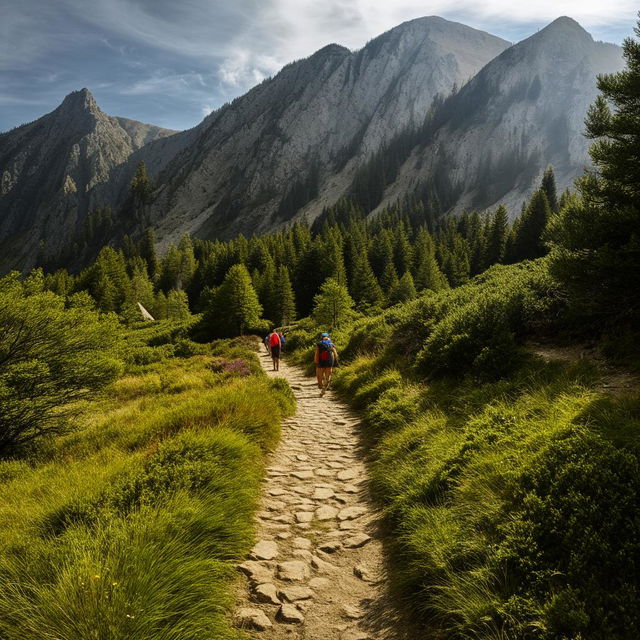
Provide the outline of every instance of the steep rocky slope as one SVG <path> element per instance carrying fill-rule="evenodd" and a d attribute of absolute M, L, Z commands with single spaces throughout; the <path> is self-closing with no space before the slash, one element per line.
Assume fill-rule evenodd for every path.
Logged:
<path fill-rule="evenodd" d="M 347 187 L 355 165 L 408 125 L 421 121 L 436 93 L 448 93 L 509 46 L 507 42 L 491 35 L 434 16 L 405 23 L 377 38 L 355 53 L 337 45 L 329 45 L 309 58 L 286 66 L 279 74 L 210 116 L 194 130 L 194 142 L 173 160 L 162 175 L 163 184 L 152 211 L 161 239 L 173 239 L 184 230 L 204 236 L 228 236 L 238 232 L 265 231 L 286 221 L 323 189 L 333 189 L 329 180 L 338 174 L 337 192 Z"/>
<path fill-rule="evenodd" d="M 114 202 L 119 185 L 111 180 L 112 169 L 121 165 L 136 151 L 168 140 L 176 132 L 126 119 L 108 116 L 101 111 L 89 91 L 84 89 L 68 95 L 57 109 L 35 121 L 0 135 L 0 270 L 31 267 L 39 253 L 55 253 L 72 237 L 88 211 L 98 204 Z M 99 186 L 103 186 L 102 197 L 96 201 Z"/>
<path fill-rule="evenodd" d="M 585 114 L 597 95 L 596 75 L 620 70 L 623 66 L 620 47 L 595 41 L 578 23 L 564 16 L 529 38 L 513 46 L 492 61 L 453 97 L 446 101 L 394 183 L 387 190 L 382 206 L 419 186 L 429 185 L 427 192 L 438 199 L 445 209 L 460 211 L 470 208 L 482 209 L 504 202 L 513 215 L 519 212 L 521 203 L 531 194 L 546 166 L 553 165 L 559 189 L 567 188 L 589 163 L 588 152 L 589 141 L 583 136 Z"/>
<path fill-rule="evenodd" d="M 71 252 L 90 210 L 107 204 L 120 211 L 115 228 L 95 239 L 96 245 L 153 224 L 164 247 L 185 232 L 208 238 L 272 230 L 301 215 L 310 220 L 341 197 L 353 193 L 354 181 L 373 155 L 403 140 L 399 169 L 380 178 L 386 189 L 375 205 L 383 206 L 417 190 L 440 211 L 456 212 L 469 208 L 487 208 L 504 201 L 515 214 L 547 165 L 553 164 L 560 189 L 570 185 L 588 162 L 588 142 L 582 137 L 583 119 L 596 94 L 595 75 L 622 68 L 621 48 L 597 42 L 573 20 L 562 17 L 530 38 L 513 46 L 494 36 L 434 16 L 409 21 L 376 38 L 356 53 L 334 44 L 288 66 L 241 97 L 211 114 L 191 130 L 178 133 L 102 113 L 87 89 L 69 95 L 58 109 L 34 122 L 0 135 L 0 271 L 33 266 L 40 255 L 53 256 Z M 141 222 L 122 209 L 135 168 L 143 160 L 156 186 Z M 442 103 L 427 127 L 423 123 L 436 98 Z"/>

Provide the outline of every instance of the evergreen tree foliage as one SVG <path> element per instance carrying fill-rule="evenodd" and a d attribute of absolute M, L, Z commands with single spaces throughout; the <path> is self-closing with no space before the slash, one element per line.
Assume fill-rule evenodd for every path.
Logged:
<path fill-rule="evenodd" d="M 403 303 L 415 299 L 417 294 L 413 278 L 408 270 L 399 280 L 390 295 L 390 300 L 391 304 Z"/>
<path fill-rule="evenodd" d="M 197 265 L 194 253 L 193 245 L 190 237 L 188 234 L 184 234 L 181 239 L 178 246 L 178 250 L 180 253 L 180 265 L 178 277 L 178 284 L 177 288 L 182 289 L 187 289 L 195 273 Z"/>
<path fill-rule="evenodd" d="M 383 300 L 383 294 L 379 284 L 371 267 L 366 250 L 363 248 L 355 250 L 352 256 L 352 274 L 350 280 L 350 292 L 359 309 L 364 309 L 371 307 L 379 306 Z"/>
<path fill-rule="evenodd" d="M 156 251 L 156 238 L 153 228 L 150 227 L 146 229 L 139 251 L 141 256 L 146 262 L 149 276 L 152 280 L 156 279 L 159 273 L 159 263 Z"/>
<path fill-rule="evenodd" d="M 172 289 L 168 294 L 166 300 L 166 317 L 173 320 L 183 320 L 189 317 L 190 315 L 188 300 L 186 292 L 182 290 Z"/>
<path fill-rule="evenodd" d="M 231 267 L 222 284 L 210 294 L 209 307 L 205 310 L 204 323 L 205 327 L 214 335 L 224 337 L 243 335 L 247 329 L 256 328 L 260 325 L 260 320 L 262 309 L 248 271 L 244 264 L 238 264 Z"/>
<path fill-rule="evenodd" d="M 341 326 L 349 316 L 354 306 L 354 302 L 345 286 L 340 284 L 334 278 L 328 278 L 322 285 L 319 292 L 314 299 L 314 305 L 312 316 L 317 324 L 326 327 L 329 331 Z"/>
<path fill-rule="evenodd" d="M 544 256 L 548 252 L 543 238 L 546 227 L 551 215 L 551 211 L 546 194 L 543 189 L 539 189 L 534 194 L 531 200 L 519 222 L 516 234 L 514 247 L 516 260 L 532 259 Z"/>
<path fill-rule="evenodd" d="M 380 285 L 383 293 L 386 299 L 390 301 L 390 296 L 398 284 L 398 275 L 393 261 L 391 261 L 386 264 L 380 279 Z"/>
<path fill-rule="evenodd" d="M 285 265 L 280 265 L 278 270 L 276 294 L 276 312 L 273 320 L 282 326 L 287 325 L 296 320 L 296 310 L 295 297 L 288 269 Z"/>
<path fill-rule="evenodd" d="M 145 163 L 142 161 L 138 163 L 135 174 L 130 183 L 130 193 L 135 204 L 146 204 L 149 200 L 153 189 L 151 181 L 148 175 Z"/>
<path fill-rule="evenodd" d="M 508 213 L 504 206 L 500 205 L 496 210 L 492 218 L 489 226 L 485 257 L 484 262 L 486 266 L 502 263 L 505 261 L 509 230 Z"/>
<path fill-rule="evenodd" d="M 554 171 L 550 165 L 544 172 L 541 184 L 541 188 L 547 197 L 552 213 L 558 213 L 559 209 L 559 204 L 557 196 L 557 191 Z"/>
<path fill-rule="evenodd" d="M 568 290 L 573 307 L 582 320 L 613 325 L 638 326 L 640 311 L 640 40 L 627 38 L 622 45 L 627 68 L 620 72 L 598 77 L 598 87 L 601 94 L 589 111 L 586 119 L 587 135 L 594 140 L 589 152 L 597 171 L 585 175 L 577 181 L 579 196 L 566 201 L 560 214 L 551 225 L 549 236 L 553 244 L 551 263 L 552 271 Z M 640 20 L 634 30 L 640 39 Z"/>

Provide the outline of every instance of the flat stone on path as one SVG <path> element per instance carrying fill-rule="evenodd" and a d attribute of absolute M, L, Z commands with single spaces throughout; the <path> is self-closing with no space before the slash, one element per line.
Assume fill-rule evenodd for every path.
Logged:
<path fill-rule="evenodd" d="M 310 549 L 312 545 L 311 541 L 307 538 L 299 537 L 295 537 L 292 542 L 293 547 L 297 549 Z"/>
<path fill-rule="evenodd" d="M 277 596 L 277 590 L 274 584 L 269 583 L 257 585 L 254 591 L 256 596 L 256 599 L 260 602 L 271 604 L 279 605 L 281 603 Z"/>
<path fill-rule="evenodd" d="M 371 537 L 363 533 L 359 533 L 345 539 L 343 542 L 345 548 L 352 549 L 359 548 L 371 541 Z"/>
<path fill-rule="evenodd" d="M 326 505 L 316 510 L 315 515 L 318 520 L 323 521 L 334 519 L 338 513 L 338 509 L 331 506 Z"/>
<path fill-rule="evenodd" d="M 271 622 L 264 612 L 259 609 L 251 608 L 243 608 L 238 611 L 237 616 L 238 626 L 242 628 L 252 628 L 259 631 L 263 631 L 273 626 Z"/>
<path fill-rule="evenodd" d="M 368 509 L 364 507 L 353 506 L 342 509 L 338 514 L 338 519 L 342 521 L 349 520 L 353 520 L 367 513 Z"/>
<path fill-rule="evenodd" d="M 310 522 L 313 518 L 313 514 L 312 512 L 308 512 L 300 511 L 302 512 L 297 512 L 295 515 L 297 522 L 302 523 L 306 523 Z"/>
<path fill-rule="evenodd" d="M 324 589 L 331 586 L 331 581 L 326 578 L 320 577 L 316 577 L 309 580 L 309 585 L 312 589 L 319 590 Z"/>
<path fill-rule="evenodd" d="M 300 586 L 288 586 L 278 590 L 278 595 L 289 602 L 295 602 L 301 600 L 306 600 L 313 597 L 313 592 L 311 588 Z"/>
<path fill-rule="evenodd" d="M 278 613 L 278 618 L 286 623 L 300 623 L 304 622 L 304 616 L 294 605 L 290 604 L 282 604 L 280 609 Z"/>
<path fill-rule="evenodd" d="M 253 548 L 251 552 L 252 557 L 259 560 L 272 560 L 278 556 L 278 544 L 272 541 L 263 540 L 257 543 Z"/>
<path fill-rule="evenodd" d="M 292 476 L 300 480 L 306 480 L 310 479 L 314 477 L 314 475 L 313 471 L 299 471 L 289 474 Z"/>
<path fill-rule="evenodd" d="M 248 561 L 238 566 L 239 569 L 248 576 L 251 581 L 255 584 L 270 582 L 273 577 L 273 570 L 255 561 Z"/>
<path fill-rule="evenodd" d="M 359 473 L 356 469 L 350 468 L 352 469 L 346 469 L 338 472 L 337 476 L 338 480 L 344 481 L 348 480 L 352 480 L 358 477 Z"/>
<path fill-rule="evenodd" d="M 287 561 L 278 564 L 277 569 L 278 576 L 281 580 L 288 581 L 302 581 L 307 580 L 310 576 L 310 571 L 308 565 L 302 561 Z"/>
<path fill-rule="evenodd" d="M 311 560 L 311 564 L 314 568 L 320 572 L 325 573 L 333 572 L 337 570 L 336 566 L 323 560 L 316 556 L 313 556 Z"/>
<path fill-rule="evenodd" d="M 312 496 L 313 499 L 318 500 L 324 500 L 332 498 L 335 495 L 333 490 L 329 488 L 316 487 L 316 488 Z"/>

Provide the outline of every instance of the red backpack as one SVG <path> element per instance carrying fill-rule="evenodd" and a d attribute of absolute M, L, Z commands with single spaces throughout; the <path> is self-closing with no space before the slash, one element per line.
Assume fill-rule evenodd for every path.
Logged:
<path fill-rule="evenodd" d="M 277 333 L 274 332 L 271 336 L 270 341 L 270 346 L 272 347 L 276 346 L 280 346 L 280 339 Z"/>

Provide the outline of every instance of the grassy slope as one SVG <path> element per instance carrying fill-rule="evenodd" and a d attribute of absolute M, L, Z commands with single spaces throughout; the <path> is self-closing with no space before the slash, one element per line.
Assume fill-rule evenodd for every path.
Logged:
<path fill-rule="evenodd" d="M 525 336 L 552 327 L 559 304 L 544 261 L 507 267 L 497 267 L 463 288 L 427 297 L 355 325 L 342 343 L 344 359 L 352 362 L 334 377 L 337 391 L 363 413 L 365 436 L 370 447 L 374 487 L 395 536 L 396 578 L 413 607 L 423 614 L 433 638 L 534 639 L 588 638 L 592 639 L 635 638 L 640 634 L 640 616 L 635 569 L 640 559 L 638 501 L 640 486 L 639 441 L 640 397 L 606 397 L 598 387 L 600 374 L 590 363 L 546 363 L 521 348 Z"/>
<path fill-rule="evenodd" d="M 237 637 L 229 624 L 230 588 L 235 576 L 234 563 L 247 552 L 252 540 L 252 516 L 259 493 L 264 454 L 278 439 L 280 419 L 293 410 L 293 399 L 286 387 L 270 381 L 262 374 L 254 354 L 243 345 L 220 343 L 212 349 L 177 341 L 178 351 L 208 351 L 209 355 L 159 359 L 176 350 L 174 343 L 149 348 L 132 339 L 137 361 L 157 361 L 133 367 L 97 400 L 83 407 L 77 430 L 52 442 L 29 459 L 0 462 L 0 637 L 7 640 L 47 639 L 66 640 L 111 639 L 187 640 Z"/>

